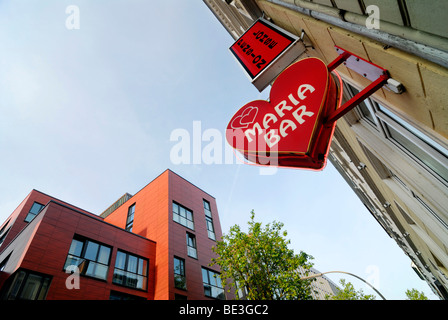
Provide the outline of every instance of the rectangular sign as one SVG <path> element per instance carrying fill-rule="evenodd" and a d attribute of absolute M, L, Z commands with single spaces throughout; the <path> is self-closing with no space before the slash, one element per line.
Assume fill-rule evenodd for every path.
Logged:
<path fill-rule="evenodd" d="M 260 91 L 286 67 L 304 51 L 304 46 L 300 45 L 299 51 L 295 50 L 292 55 L 285 55 L 286 52 L 295 47 L 299 39 L 298 37 L 286 31 L 281 29 L 268 21 L 260 18 L 229 48 L 231 52 L 247 73 L 253 83 Z M 268 79 L 264 79 L 260 83 L 256 83 L 257 79 L 261 77 L 263 73 L 272 67 L 276 63 L 276 71 L 269 73 Z"/>

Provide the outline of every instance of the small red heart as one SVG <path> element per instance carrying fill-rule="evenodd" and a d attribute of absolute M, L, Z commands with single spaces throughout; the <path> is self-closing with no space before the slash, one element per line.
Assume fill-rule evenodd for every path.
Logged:
<path fill-rule="evenodd" d="M 279 166 L 298 167 L 314 169 L 320 169 L 324 167 L 335 124 L 324 125 L 323 121 L 329 111 L 335 110 L 338 100 L 338 90 L 324 62 L 316 58 L 308 58 L 299 61 L 287 68 L 278 76 L 273 85 L 270 94 L 270 101 L 259 100 L 253 101 L 243 106 L 232 118 L 227 126 L 226 137 L 229 144 L 241 153 L 249 160 L 255 163 L 266 164 L 266 159 L 273 156 L 277 157 Z"/>

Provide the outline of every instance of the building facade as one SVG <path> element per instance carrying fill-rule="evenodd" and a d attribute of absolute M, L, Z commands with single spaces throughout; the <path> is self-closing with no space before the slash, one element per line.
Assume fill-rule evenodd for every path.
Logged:
<path fill-rule="evenodd" d="M 337 295 L 340 289 L 334 282 L 324 275 L 317 277 L 315 281 L 311 282 L 312 294 L 314 300 L 327 300 L 336 295 Z M 320 274 L 321 272 L 313 268 L 309 269 L 309 276 L 316 274 Z"/>
<path fill-rule="evenodd" d="M 316 269 L 312 267 L 309 269 L 305 269 L 300 267 L 299 270 L 300 274 L 305 278 L 314 279 L 310 284 L 311 290 L 311 295 L 314 300 L 331 300 L 333 296 L 337 295 L 340 289 L 333 281 L 324 275 Z"/>
<path fill-rule="evenodd" d="M 33 189 L 0 228 L 0 299 L 94 300 L 127 299 L 165 300 L 184 299 L 225 299 L 225 291 L 219 280 L 219 268 L 209 266 L 213 256 L 212 247 L 222 235 L 215 199 L 203 191 L 168 169 L 134 195 L 125 194 L 99 216 Z"/>
<path fill-rule="evenodd" d="M 298 58 L 318 57 L 328 65 L 338 56 L 335 45 L 387 70 L 392 78 L 403 84 L 404 92 L 398 94 L 383 87 L 338 121 L 331 145 L 329 159 L 359 197 L 373 217 L 396 242 L 410 259 L 410 263 L 419 276 L 427 282 L 435 294 L 442 299 L 448 299 L 448 96 L 446 88 L 448 84 L 448 36 L 445 22 L 448 18 L 448 1 L 397 0 L 393 1 L 375 0 L 204 0 L 217 19 L 235 40 L 241 35 L 261 16 L 276 25 L 302 38 L 307 50 Z M 343 81 L 345 102 L 372 82 L 342 64 L 337 70 Z"/>

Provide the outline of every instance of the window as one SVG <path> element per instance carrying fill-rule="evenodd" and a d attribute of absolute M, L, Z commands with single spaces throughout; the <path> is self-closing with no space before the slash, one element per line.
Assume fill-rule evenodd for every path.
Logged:
<path fill-rule="evenodd" d="M 444 228 L 448 230 L 448 225 L 432 208 L 418 196 L 413 192 L 411 191 L 412 194 L 415 199 L 439 222 Z"/>
<path fill-rule="evenodd" d="M 113 283 L 137 289 L 146 290 L 147 288 L 148 260 L 129 253 L 118 250 L 117 253 L 113 278 Z"/>
<path fill-rule="evenodd" d="M 216 272 L 208 269 L 202 268 L 202 273 L 204 290 L 205 296 L 214 298 L 219 299 L 225 299 L 224 290 L 221 281 L 219 273 Z"/>
<path fill-rule="evenodd" d="M 378 103 L 378 109 L 382 114 L 382 123 L 385 129 L 387 138 L 393 141 L 408 152 L 416 160 L 428 168 L 447 183 L 448 181 L 448 173 L 447 164 L 448 150 L 443 147 L 428 136 L 414 127 L 408 124 L 394 114 L 383 106 Z"/>
<path fill-rule="evenodd" d="M 372 124 L 375 125 L 375 118 L 373 114 L 373 110 L 372 105 L 369 99 L 365 99 L 365 100 L 358 104 L 357 108 L 362 117 Z M 347 87 L 348 87 L 352 97 L 359 93 L 359 92 L 361 92 L 352 86 L 346 83 Z"/>
<path fill-rule="evenodd" d="M 10 219 L 8 220 L 7 221 L 0 230 L 0 235 L 2 235 L 4 230 L 5 230 L 8 225 L 10 221 Z"/>
<path fill-rule="evenodd" d="M 174 258 L 174 280 L 175 288 L 186 290 L 186 286 L 185 267 L 185 261 L 182 259 L 175 257 Z"/>
<path fill-rule="evenodd" d="M 44 207 L 45 206 L 39 203 L 35 202 L 34 202 L 32 206 L 25 219 L 25 222 L 31 222 L 34 218 Z"/>
<path fill-rule="evenodd" d="M 44 300 L 46 297 L 48 289 L 50 284 L 51 278 L 50 276 L 31 272 L 23 270 L 19 270 L 14 276 L 12 282 L 10 286 L 5 292 L 5 294 L 2 298 L 6 300 Z"/>
<path fill-rule="evenodd" d="M 206 221 L 206 225 L 208 234 L 208 237 L 213 240 L 216 240 L 216 238 L 213 223 L 211 211 L 209 202 L 203 199 L 205 217 Z"/>
<path fill-rule="evenodd" d="M 173 203 L 173 221 L 174 221 L 190 229 L 194 230 L 194 226 L 193 215 L 192 211 L 174 202 Z"/>
<path fill-rule="evenodd" d="M 205 215 L 211 218 L 212 216 L 209 202 L 207 200 L 203 200 L 204 208 Z"/>
<path fill-rule="evenodd" d="M 0 245 L 3 243 L 6 238 L 6 237 L 8 233 L 11 228 L 11 226 L 2 234 L 0 234 Z"/>
<path fill-rule="evenodd" d="M 135 208 L 135 204 L 133 204 L 133 205 L 129 207 L 128 212 L 126 224 L 126 230 L 132 232 L 134 218 Z"/>
<path fill-rule="evenodd" d="M 64 267 L 64 271 L 70 266 L 74 266 L 78 268 L 80 274 L 94 278 L 106 280 L 107 276 L 110 257 L 111 248 L 109 247 L 87 239 L 75 236 L 75 237 L 72 241 Z"/>
<path fill-rule="evenodd" d="M 357 109 L 362 118 L 374 126 L 378 130 L 382 132 L 384 137 L 406 153 L 414 160 L 432 173 L 442 182 L 448 184 L 448 149 L 414 126 L 405 121 L 381 104 L 369 99 L 366 99 L 358 105 Z M 353 95 L 359 91 L 347 84 Z"/>
<path fill-rule="evenodd" d="M 197 259 L 197 254 L 196 239 L 194 235 L 190 233 L 187 232 L 186 234 L 187 248 L 187 252 L 188 256 L 192 257 Z"/>
<path fill-rule="evenodd" d="M 0 271 L 3 271 L 4 270 L 9 259 L 12 253 L 12 251 L 4 260 L 0 262 Z"/>
<path fill-rule="evenodd" d="M 413 199 L 417 201 L 426 211 L 432 215 L 432 217 L 436 219 L 438 223 L 440 223 L 447 231 L 448 229 L 448 223 L 443 220 L 439 214 L 435 211 L 413 191 L 405 184 L 401 178 L 396 175 L 393 171 L 389 169 L 390 174 L 393 179 L 405 190 L 406 190 L 407 194 L 413 197 Z M 408 218 L 406 219 L 409 224 L 415 224 L 415 222 L 411 223 Z M 399 208 L 402 213 L 404 213 L 404 212 L 403 209 Z M 400 206 L 396 203 L 398 207 Z M 404 215 L 406 218 L 405 214 L 402 215 Z"/>

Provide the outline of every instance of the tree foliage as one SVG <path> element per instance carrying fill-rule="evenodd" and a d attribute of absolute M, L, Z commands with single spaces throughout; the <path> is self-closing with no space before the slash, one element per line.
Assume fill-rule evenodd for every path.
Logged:
<path fill-rule="evenodd" d="M 328 300 L 374 300 L 376 297 L 373 295 L 365 295 L 361 289 L 357 292 L 353 285 L 353 284 L 349 282 L 346 282 L 345 279 L 340 279 L 340 283 L 342 287 L 335 296 L 326 296 L 327 301 Z"/>
<path fill-rule="evenodd" d="M 409 289 L 405 291 L 407 298 L 407 300 L 428 300 L 428 299 L 423 292 L 419 292 L 418 290 L 414 289 L 409 290 Z"/>
<path fill-rule="evenodd" d="M 211 265 L 219 265 L 221 269 L 221 277 L 223 284 L 235 289 L 237 299 L 242 299 L 237 290 L 245 288 L 247 295 L 243 298 L 251 300 L 305 299 L 312 299 L 310 284 L 312 280 L 299 280 L 304 276 L 312 265 L 310 261 L 314 258 L 302 251 L 298 255 L 288 248 L 290 241 L 285 239 L 287 232 L 282 230 L 283 224 L 275 221 L 262 227 L 261 223 L 253 221 L 256 213 L 252 210 L 247 233 L 243 232 L 238 225 L 232 226 L 228 234 L 223 235 L 222 239 L 212 248 L 217 255 L 212 261 Z M 299 266 L 304 270 L 305 274 L 299 272 Z"/>

